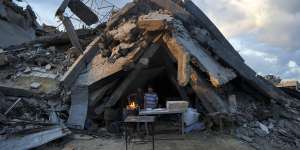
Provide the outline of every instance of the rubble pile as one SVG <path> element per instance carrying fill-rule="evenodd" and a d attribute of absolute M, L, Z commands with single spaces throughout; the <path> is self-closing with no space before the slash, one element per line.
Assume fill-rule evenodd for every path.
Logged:
<path fill-rule="evenodd" d="M 284 92 L 257 74 L 250 68 L 217 28 L 191 0 L 137 0 L 127 4 L 110 18 L 99 34 L 84 35 L 90 43 L 82 42 L 79 32 L 75 33 L 67 17 L 62 14 L 66 7 L 76 7 L 68 1 L 64 1 L 56 14 L 63 22 L 68 32 L 63 36 L 49 36 L 23 44 L 10 47 L 0 54 L 9 61 L 3 64 L 7 69 L 0 70 L 1 80 L 0 90 L 3 94 L 1 101 L 1 136 L 44 125 L 59 124 L 66 124 L 69 128 L 98 130 L 99 126 L 105 124 L 109 129 L 117 131 L 116 123 L 120 122 L 122 118 L 122 109 L 127 105 L 126 96 L 137 88 L 146 86 L 148 82 L 161 75 L 165 75 L 177 92 L 179 98 L 188 101 L 199 110 L 207 128 L 217 129 L 216 127 L 233 129 L 236 136 L 252 145 L 258 149 L 265 149 L 264 145 L 281 149 L 299 149 L 300 101 Z M 74 9 L 81 19 L 92 25 L 97 19 L 92 15 L 86 17 L 80 13 L 89 13 Z M 64 45 L 68 45 L 67 48 L 61 46 L 60 39 L 66 39 Z M 165 81 L 155 83 L 164 88 Z M 5 113 L 10 106 L 14 106 L 9 113 Z M 12 125 L 11 122 L 22 123 L 22 125 Z"/>
<path fill-rule="evenodd" d="M 70 133 L 66 127 L 62 126 L 57 126 L 57 124 L 63 123 L 63 120 L 67 120 L 69 107 L 68 94 L 61 85 L 61 80 L 65 74 L 79 56 L 78 52 L 71 44 L 66 32 L 59 31 L 54 27 L 45 25 L 41 26 L 36 22 L 34 13 L 29 6 L 25 10 L 10 0 L 0 1 L 0 27 L 1 36 L 5 37 L 0 44 L 0 137 L 0 145 L 7 149 L 28 149 L 21 146 L 23 141 L 36 139 L 36 141 L 28 145 L 29 149 L 51 141 L 55 139 L 66 135 Z M 85 46 L 91 42 L 98 32 L 93 29 L 80 29 L 75 31 L 79 37 L 81 45 Z M 48 134 L 56 134 L 43 139 L 39 137 L 42 134 L 41 130 L 47 130 L 43 133 Z M 14 31 L 9 31 L 1 25 L 2 21 L 6 23 L 2 24 L 9 27 Z M 34 36 L 30 37 L 21 35 L 23 31 L 27 33 Z M 16 138 L 19 134 L 24 135 L 24 139 Z M 13 141 L 10 143 L 5 141 Z"/>

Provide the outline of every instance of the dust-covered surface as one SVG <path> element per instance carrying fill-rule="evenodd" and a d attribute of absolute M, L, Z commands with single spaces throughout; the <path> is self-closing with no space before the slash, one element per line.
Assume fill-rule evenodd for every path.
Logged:
<path fill-rule="evenodd" d="M 200 132 L 202 133 L 195 132 L 197 133 L 188 134 L 183 136 L 174 134 L 160 135 L 155 136 L 155 150 L 196 150 L 200 149 L 219 150 L 253 150 L 255 149 L 243 142 L 236 139 L 231 136 L 224 135 L 220 134 L 216 134 L 214 135 L 210 133 Z M 95 137 L 83 135 L 77 134 L 79 135 L 74 135 L 66 138 L 66 139 L 50 144 L 43 146 L 37 149 L 50 150 L 58 150 L 62 149 L 79 150 L 120 150 L 125 149 L 125 142 L 124 138 L 110 137 Z M 152 142 L 142 142 L 140 143 L 130 144 L 128 148 L 134 150 L 141 150 L 139 149 L 148 150 L 152 149 Z"/>

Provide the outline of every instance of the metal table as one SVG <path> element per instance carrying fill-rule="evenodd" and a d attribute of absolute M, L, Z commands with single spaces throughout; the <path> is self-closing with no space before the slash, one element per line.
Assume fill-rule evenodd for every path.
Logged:
<path fill-rule="evenodd" d="M 181 117 L 180 116 L 181 120 L 181 126 L 180 131 L 183 136 L 184 134 L 184 120 L 183 118 L 185 110 L 169 110 L 165 108 L 161 108 L 157 109 L 147 110 L 144 109 L 140 110 L 139 115 L 143 116 L 156 115 L 164 115 L 175 114 L 179 114 Z"/>
<path fill-rule="evenodd" d="M 124 120 L 125 126 L 125 138 L 126 146 L 126 150 L 128 149 L 128 125 L 131 123 L 139 124 L 140 123 L 151 123 L 152 129 L 152 149 L 154 150 L 154 138 L 155 134 L 154 130 L 155 116 L 129 116 Z"/>

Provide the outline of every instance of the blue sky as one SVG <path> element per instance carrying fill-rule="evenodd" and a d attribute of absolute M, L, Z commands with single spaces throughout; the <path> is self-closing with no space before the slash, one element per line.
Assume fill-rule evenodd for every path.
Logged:
<path fill-rule="evenodd" d="M 285 79 L 295 79 L 300 80 L 300 0 L 274 0 L 193 0 L 200 7 L 225 35 L 235 48 L 243 57 L 250 66 L 261 75 L 269 74 L 273 74 Z M 27 0 L 27 1 L 38 15 L 41 22 L 52 25 L 58 25 L 57 21 L 54 15 L 55 11 L 63 0 Z M 128 1 L 126 0 L 108 0 L 111 2 L 121 7 Z"/>

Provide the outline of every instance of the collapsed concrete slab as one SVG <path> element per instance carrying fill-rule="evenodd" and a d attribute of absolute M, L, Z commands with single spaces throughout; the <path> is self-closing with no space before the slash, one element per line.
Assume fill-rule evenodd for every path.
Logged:
<path fill-rule="evenodd" d="M 2 149 L 9 149 L 20 150 L 36 148 L 37 147 L 52 141 L 59 138 L 63 137 L 70 134 L 72 132 L 65 127 L 59 126 L 49 126 L 51 127 L 41 129 L 36 131 L 32 133 L 26 133 L 22 135 L 12 135 L 7 139 L 0 141 L 1 150 Z"/>

